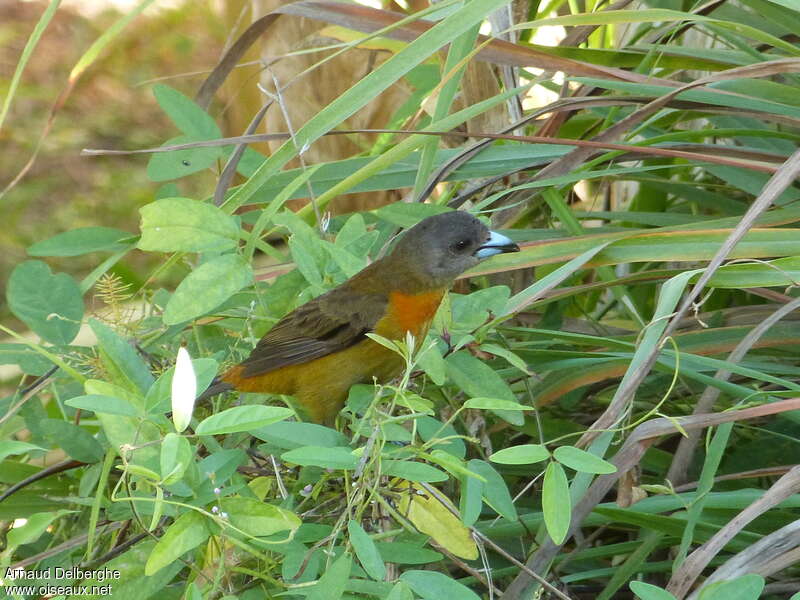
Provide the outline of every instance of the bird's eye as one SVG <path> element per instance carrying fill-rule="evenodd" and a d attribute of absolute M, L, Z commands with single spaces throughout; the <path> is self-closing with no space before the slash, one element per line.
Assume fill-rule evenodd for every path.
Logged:
<path fill-rule="evenodd" d="M 469 245 L 469 241 L 464 239 L 457 241 L 453 246 L 456 251 L 462 251 L 468 247 Z"/>

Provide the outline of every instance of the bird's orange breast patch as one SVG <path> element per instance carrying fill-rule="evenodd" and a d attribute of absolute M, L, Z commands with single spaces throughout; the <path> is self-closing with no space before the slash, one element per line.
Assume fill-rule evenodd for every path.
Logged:
<path fill-rule="evenodd" d="M 396 339 L 400 338 L 409 332 L 418 337 L 427 332 L 428 327 L 440 304 L 445 290 L 439 289 L 434 291 L 415 294 L 407 294 L 400 292 L 391 292 L 389 296 L 389 305 L 386 316 L 376 329 L 376 333 Z"/>

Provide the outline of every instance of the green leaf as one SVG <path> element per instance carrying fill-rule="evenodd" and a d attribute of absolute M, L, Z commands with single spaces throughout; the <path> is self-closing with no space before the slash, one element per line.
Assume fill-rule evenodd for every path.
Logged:
<path fill-rule="evenodd" d="M 405 542 L 376 542 L 376 546 L 380 554 L 383 561 L 391 563 L 402 564 L 426 564 L 439 561 L 443 558 L 442 554 L 434 550 L 417 545 Z"/>
<path fill-rule="evenodd" d="M 571 446 L 560 446 L 554 450 L 553 457 L 562 464 L 576 471 L 580 472 L 598 474 L 608 474 L 616 472 L 616 467 L 603 459 L 590 453 Z"/>
<path fill-rule="evenodd" d="M 135 407 L 125 399 L 106 395 L 93 394 L 74 397 L 65 401 L 65 405 L 79 409 L 110 414 L 126 416 L 136 416 L 139 414 Z"/>
<path fill-rule="evenodd" d="M 14 455 L 25 454 L 32 451 L 46 451 L 46 449 L 36 445 L 25 442 L 14 440 L 2 440 L 0 443 L 0 463 L 9 456 Z"/>
<path fill-rule="evenodd" d="M 654 585 L 636 581 L 634 581 L 629 584 L 631 590 L 642 600 L 676 600 L 674 595 Z"/>
<path fill-rule="evenodd" d="M 44 340 L 57 345 L 66 345 L 73 341 L 79 330 L 84 311 L 82 296 L 78 285 L 73 278 L 64 273 L 53 274 L 46 263 L 31 259 L 16 266 L 9 277 L 6 292 L 6 296 L 11 312 L 21 320 Z"/>
<path fill-rule="evenodd" d="M 283 420 L 295 414 L 291 409 L 284 407 L 251 405 L 233 407 L 208 417 L 201 422 L 196 429 L 197 435 L 215 435 L 247 431 L 265 426 Z"/>
<path fill-rule="evenodd" d="M 14 549 L 21 545 L 33 543 L 41 537 L 41 536 L 55 520 L 73 511 L 59 510 L 57 511 L 36 513 L 27 517 L 27 523 L 13 528 L 8 532 L 7 539 L 7 546 L 6 551 Z"/>
<path fill-rule="evenodd" d="M 201 265 L 187 276 L 180 284 L 167 303 L 163 316 L 164 324 L 174 325 L 188 321 L 208 313 L 230 298 L 235 293 L 244 287 L 253 284 L 253 274 L 251 266 L 241 257 L 235 254 L 227 254 L 209 261 Z"/>
<path fill-rule="evenodd" d="M 459 511 L 464 525 L 470 527 L 476 522 L 480 515 L 482 507 L 482 496 L 484 492 L 484 482 L 477 478 L 466 475 L 460 475 L 461 491 L 459 505 Z"/>
<path fill-rule="evenodd" d="M 145 569 L 145 575 L 152 575 L 165 567 L 173 564 L 183 555 L 206 541 L 211 534 L 204 516 L 194 510 L 190 510 L 177 518 L 168 528 L 164 534 L 159 540 L 146 562 Z"/>
<path fill-rule="evenodd" d="M 441 600 L 445 598 L 451 598 L 461 600 L 481 600 L 478 596 L 468 588 L 442 573 L 432 571 L 410 570 L 405 572 L 400 576 L 400 580 L 408 584 L 414 592 L 424 600 Z"/>
<path fill-rule="evenodd" d="M 431 446 L 431 450 L 438 449 L 453 455 L 458 458 L 463 460 L 466 455 L 466 447 L 463 440 L 455 437 L 458 433 L 453 426 L 449 424 L 445 425 L 440 421 L 432 417 L 424 416 L 416 420 L 418 432 L 422 440 L 426 442 L 436 439 L 451 438 L 443 442 Z"/>
<path fill-rule="evenodd" d="M 435 482 L 446 481 L 448 478 L 447 474 L 432 466 L 421 462 L 385 459 L 381 463 L 381 470 L 382 474 L 389 476 L 399 477 L 407 480 L 421 482 Z"/>
<path fill-rule="evenodd" d="M 125 247 L 122 241 L 134 237 L 131 233 L 117 229 L 105 227 L 84 227 L 58 234 L 48 239 L 36 243 L 27 248 L 27 253 L 32 256 L 66 257 L 77 256 L 98 251 L 117 251 Z"/>
<path fill-rule="evenodd" d="M 348 440 L 344 435 L 334 429 L 313 423 L 305 423 L 289 421 L 284 421 L 249 431 L 250 434 L 257 438 L 275 445 L 280 448 L 290 450 L 309 444 L 322 447 L 348 446 Z"/>
<path fill-rule="evenodd" d="M 536 444 L 525 444 L 502 449 L 492 454 L 489 459 L 493 462 L 501 464 L 530 464 L 546 460 L 550 457 L 550 453 L 545 446 Z"/>
<path fill-rule="evenodd" d="M 398 581 L 394 586 L 385 600 L 413 600 L 413 594 L 411 590 L 408 585 L 401 581 Z"/>
<path fill-rule="evenodd" d="M 535 409 L 533 407 L 524 405 L 519 403 L 503 399 L 489 398 L 470 398 L 465 402 L 463 406 L 470 409 L 493 410 L 526 411 Z"/>
<path fill-rule="evenodd" d="M 760 598 L 765 586 L 765 581 L 762 576 L 755 574 L 750 574 L 725 581 L 713 583 L 702 588 L 699 596 L 699 600 L 757 600 Z"/>
<path fill-rule="evenodd" d="M 164 438 L 161 445 L 160 464 L 161 477 L 165 485 L 170 485 L 180 480 L 193 459 L 193 454 L 191 446 L 188 440 L 184 437 L 170 431 Z"/>
<path fill-rule="evenodd" d="M 152 385 L 154 380 L 147 365 L 131 344 L 102 322 L 90 317 L 89 324 L 96 336 L 103 355 L 105 365 L 114 375 L 123 379 L 128 383 L 131 390 L 136 389 L 143 394 Z"/>
<path fill-rule="evenodd" d="M 0 343 L 0 364 L 13 364 L 18 365 L 23 372 L 33 375 L 41 375 L 48 371 L 52 365 L 46 358 L 25 344 L 7 343 Z"/>
<path fill-rule="evenodd" d="M 292 512 L 283 508 L 252 498 L 238 497 L 225 498 L 222 507 L 228 513 L 230 521 L 234 526 L 251 535 L 258 537 L 269 536 L 279 532 L 288 531 L 295 531 L 301 526 L 301 520 Z"/>
<path fill-rule="evenodd" d="M 353 470 L 357 465 L 357 459 L 351 452 L 349 448 L 341 447 L 330 447 L 304 446 L 282 453 L 281 458 L 285 461 L 304 466 L 316 466 L 324 468 Z"/>
<path fill-rule="evenodd" d="M 343 595 L 349 578 L 352 565 L 352 560 L 349 555 L 343 554 L 330 566 L 320 578 L 309 594 L 306 596 L 306 600 L 339 600 Z"/>
<path fill-rule="evenodd" d="M 449 355 L 445 360 L 448 374 L 455 384 L 471 397 L 483 397 L 503 399 L 512 402 L 516 402 L 515 396 L 500 375 L 485 363 L 465 350 Z M 516 425 L 524 424 L 524 418 L 518 410 L 510 411 L 495 411 L 504 420 Z"/>
<path fill-rule="evenodd" d="M 147 176 L 151 181 L 158 182 L 181 178 L 203 170 L 209 168 L 225 155 L 224 147 L 196 147 L 192 148 L 155 153 L 151 154 L 146 171 Z M 182 135 L 167 140 L 162 146 L 172 146 L 205 141 L 206 138 Z"/>
<path fill-rule="evenodd" d="M 518 517 L 511 495 L 502 476 L 488 463 L 479 459 L 472 459 L 467 464 L 468 469 L 479 475 L 485 479 L 482 490 L 484 501 L 494 510 L 503 517 L 512 521 L 516 521 Z"/>
<path fill-rule="evenodd" d="M 153 88 L 153 93 L 160 107 L 183 134 L 197 137 L 201 139 L 213 139 L 221 136 L 221 131 L 211 116 L 192 100 L 177 90 L 164 84 L 155 84 Z"/>
<path fill-rule="evenodd" d="M 358 522 L 351 520 L 348 523 L 348 530 L 350 541 L 355 551 L 357 558 L 368 575 L 373 579 L 377 581 L 383 581 L 386 575 L 386 568 L 375 543 Z"/>
<path fill-rule="evenodd" d="M 104 450 L 98 441 L 85 429 L 72 423 L 58 419 L 46 419 L 40 423 L 41 428 L 53 444 L 61 448 L 74 459 L 86 463 L 93 463 L 102 460 L 104 456 Z"/>
<path fill-rule="evenodd" d="M 214 205 L 185 198 L 176 197 L 161 199 L 146 205 L 140 209 L 142 234 L 137 248 L 147 251 L 178 252 L 218 252 L 235 248 L 239 238 L 239 229 L 233 218 Z"/>
<path fill-rule="evenodd" d="M 571 515 L 571 502 L 566 474 L 560 464 L 556 462 L 550 462 L 547 467 L 545 473 L 542 492 L 542 504 L 544 521 L 548 532 L 553 541 L 557 544 L 563 543 L 569 530 Z"/>

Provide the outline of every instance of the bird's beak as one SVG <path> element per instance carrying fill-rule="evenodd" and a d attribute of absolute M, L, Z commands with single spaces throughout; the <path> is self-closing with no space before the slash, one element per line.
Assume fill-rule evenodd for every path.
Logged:
<path fill-rule="evenodd" d="M 519 246 L 507 237 L 494 231 L 490 231 L 490 237 L 477 251 L 475 255 L 480 259 L 484 259 L 500 253 L 518 252 L 520 250 Z"/>

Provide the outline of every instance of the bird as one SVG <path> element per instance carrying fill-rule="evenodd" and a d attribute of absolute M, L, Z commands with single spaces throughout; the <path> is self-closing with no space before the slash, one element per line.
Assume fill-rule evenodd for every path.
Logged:
<path fill-rule="evenodd" d="M 417 342 L 425 338 L 432 320 L 446 292 L 458 276 L 482 260 L 501 253 L 520 251 L 519 247 L 508 237 L 490 230 L 477 218 L 465 211 L 452 211 L 425 218 L 401 235 L 391 252 L 370 264 L 340 285 L 294 309 L 278 321 L 260 340 L 245 360 L 223 372 L 197 400 L 231 390 L 292 396 L 303 420 L 331 426 L 345 402 L 351 386 L 358 383 L 387 382 L 401 373 L 405 363 L 400 355 L 367 336 L 370 332 L 391 340 L 404 340 L 410 333 Z"/>

